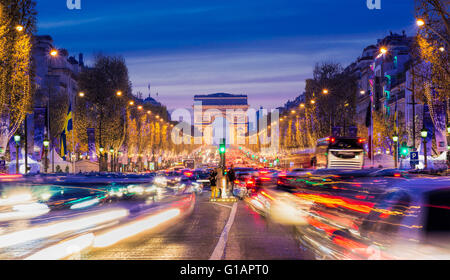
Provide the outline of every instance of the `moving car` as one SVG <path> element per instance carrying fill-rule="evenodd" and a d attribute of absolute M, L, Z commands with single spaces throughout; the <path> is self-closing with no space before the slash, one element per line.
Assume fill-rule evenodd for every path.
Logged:
<path fill-rule="evenodd" d="M 302 192 L 300 196 L 315 203 L 310 209 L 306 225 L 296 226 L 298 241 L 304 246 L 312 250 L 318 259 L 450 259 L 450 203 L 450 177 L 425 177 L 421 178 L 393 180 L 391 184 L 385 184 L 383 188 L 375 187 L 371 194 L 365 191 L 372 189 L 368 184 L 363 194 L 353 196 L 348 190 L 332 192 Z M 374 181 L 383 181 L 386 177 L 370 177 Z M 362 184 L 352 186 L 356 188 L 364 188 Z"/>

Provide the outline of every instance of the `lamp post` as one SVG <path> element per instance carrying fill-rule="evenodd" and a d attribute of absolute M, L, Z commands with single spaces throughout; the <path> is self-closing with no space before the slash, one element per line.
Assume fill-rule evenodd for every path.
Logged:
<path fill-rule="evenodd" d="M 100 154 L 99 159 L 99 170 L 101 173 L 102 169 L 103 155 L 104 149 L 105 148 L 101 147 L 99 149 Z"/>
<path fill-rule="evenodd" d="M 21 138 L 21 136 L 17 134 L 14 136 L 14 140 L 16 144 L 16 174 L 17 174 L 21 173 L 19 171 L 19 150 Z"/>
<path fill-rule="evenodd" d="M 110 155 L 111 161 L 111 172 L 114 172 L 114 148 L 112 147 L 111 146 L 110 151 L 111 157 Z"/>
<path fill-rule="evenodd" d="M 397 169 L 398 165 L 398 158 L 397 160 L 398 154 L 398 139 L 399 139 L 397 135 L 395 135 L 393 136 L 394 146 L 394 157 L 395 165 L 395 169 Z"/>
<path fill-rule="evenodd" d="M 426 139 L 428 135 L 428 131 L 424 126 L 421 131 L 421 136 L 423 140 L 424 154 L 424 169 L 427 169 L 427 150 Z"/>
<path fill-rule="evenodd" d="M 50 131 L 50 110 L 51 88 L 50 81 L 48 81 L 48 86 L 49 84 L 48 90 L 47 111 L 47 135 L 49 139 L 53 139 L 51 134 Z M 53 69 L 52 63 L 54 58 L 55 60 L 59 55 L 59 51 L 56 49 L 51 49 L 49 52 L 50 57 L 49 62 L 48 69 L 48 73 L 49 77 L 52 73 Z M 54 143 L 55 142 L 51 141 L 52 162 L 52 173 L 54 173 L 55 172 L 54 168 Z"/>
<path fill-rule="evenodd" d="M 47 173 L 48 167 L 48 157 L 47 159 L 48 153 L 48 148 L 50 143 L 48 139 L 46 139 L 43 141 L 44 149 L 44 172 Z"/>

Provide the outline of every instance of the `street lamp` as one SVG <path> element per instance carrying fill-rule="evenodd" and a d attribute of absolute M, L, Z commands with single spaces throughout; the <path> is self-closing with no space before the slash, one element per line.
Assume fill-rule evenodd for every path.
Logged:
<path fill-rule="evenodd" d="M 399 137 L 396 135 L 393 136 L 394 146 L 394 156 L 395 166 L 395 170 L 398 166 L 398 162 L 397 164 L 398 158 L 398 143 Z"/>
<path fill-rule="evenodd" d="M 428 135 L 428 131 L 424 126 L 421 131 L 421 136 L 423 140 L 424 154 L 424 169 L 427 169 L 427 154 L 426 139 Z"/>
<path fill-rule="evenodd" d="M 24 29 L 25 28 L 21 25 L 17 25 L 15 28 L 18 32 L 22 32 Z"/>
<path fill-rule="evenodd" d="M 123 92 L 122 94 L 122 91 L 117 91 L 116 94 L 118 97 L 122 96 Z"/>
<path fill-rule="evenodd" d="M 315 100 L 311 100 L 311 104 L 315 104 L 317 102 Z"/>
<path fill-rule="evenodd" d="M 428 134 L 428 130 L 424 127 L 421 131 L 421 137 L 425 139 L 426 137 L 427 139 Z"/>
<path fill-rule="evenodd" d="M 323 89 L 322 93 L 324 94 L 328 94 L 329 92 L 329 90 L 327 89 Z"/>
<path fill-rule="evenodd" d="M 143 108 L 142 104 L 141 106 L 140 104 L 137 108 L 139 109 L 137 110 L 142 110 Z"/>
<path fill-rule="evenodd" d="M 304 108 L 305 106 L 304 102 L 303 104 L 302 102 L 300 105 L 300 108 Z"/>
<path fill-rule="evenodd" d="M 79 97 L 83 98 L 84 96 L 85 98 L 85 93 L 83 92 L 79 92 Z"/>
<path fill-rule="evenodd" d="M 54 57 L 58 56 L 58 50 L 54 49 L 53 48 L 50 52 L 50 54 L 53 58 Z"/>
<path fill-rule="evenodd" d="M 110 147 L 111 159 L 111 172 L 114 172 L 114 148 L 112 147 Z"/>
<path fill-rule="evenodd" d="M 363 94 L 367 93 L 363 90 L 361 90 L 360 93 L 361 95 L 365 95 Z"/>
<path fill-rule="evenodd" d="M 388 51 L 386 47 L 381 47 L 380 50 L 381 55 L 382 54 L 386 54 Z"/>
<path fill-rule="evenodd" d="M 15 135 L 14 136 L 14 140 L 16 144 L 16 174 L 17 174 L 21 173 L 19 171 L 19 149 L 21 138 L 21 136 L 17 134 Z"/>
<path fill-rule="evenodd" d="M 130 101 L 129 104 L 131 106 L 135 105 L 134 104 L 134 101 Z"/>
<path fill-rule="evenodd" d="M 48 150 L 50 142 L 48 139 L 44 139 L 43 143 L 44 147 L 44 172 L 47 173 L 48 169 L 48 160 L 47 156 L 48 154 Z"/>
<path fill-rule="evenodd" d="M 425 21 L 422 19 L 417 19 L 416 22 L 417 26 L 422 27 L 424 24 L 425 26 Z"/>

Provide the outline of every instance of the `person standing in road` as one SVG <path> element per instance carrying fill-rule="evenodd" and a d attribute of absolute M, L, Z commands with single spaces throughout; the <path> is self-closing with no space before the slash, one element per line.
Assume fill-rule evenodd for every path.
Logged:
<path fill-rule="evenodd" d="M 231 193 L 233 196 L 234 194 L 234 182 L 236 179 L 236 175 L 234 169 L 234 165 L 231 165 L 231 166 L 227 174 L 228 178 L 228 181 L 230 185 Z"/>
<path fill-rule="evenodd" d="M 211 198 L 213 199 L 217 198 L 218 189 L 217 188 L 217 173 L 216 169 L 212 169 L 214 170 L 211 170 L 209 178 L 211 187 Z"/>

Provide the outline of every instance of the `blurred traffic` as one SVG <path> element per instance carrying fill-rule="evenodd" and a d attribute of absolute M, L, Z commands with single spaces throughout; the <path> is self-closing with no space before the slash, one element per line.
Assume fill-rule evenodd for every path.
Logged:
<path fill-rule="evenodd" d="M 207 165 L 177 166 L 164 170 L 134 174 L 107 173 L 52 176 L 41 175 L 15 176 L 4 175 L 0 177 L 0 259 L 69 259 L 74 257 L 91 256 L 129 240 L 138 240 L 159 231 L 164 237 L 165 231 L 177 225 L 193 227 L 191 215 L 205 219 L 211 210 L 201 210 L 205 202 L 217 203 L 231 210 L 233 203 L 247 205 L 242 211 L 249 211 L 255 215 L 243 226 L 254 227 L 258 225 L 257 216 L 286 230 L 280 238 L 296 240 L 289 250 L 307 252 L 312 259 L 368 259 L 372 260 L 393 259 L 450 259 L 450 177 L 404 170 L 375 168 L 366 169 L 286 168 L 264 164 L 253 166 L 242 160 L 245 151 L 236 149 L 228 152 L 229 161 L 225 167 L 212 163 Z M 206 233 L 199 229 L 192 228 L 202 236 Z M 222 228 L 217 220 L 210 224 Z"/>

